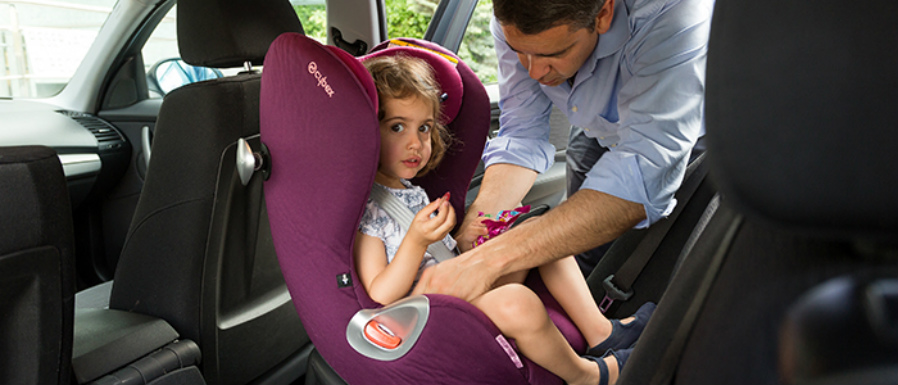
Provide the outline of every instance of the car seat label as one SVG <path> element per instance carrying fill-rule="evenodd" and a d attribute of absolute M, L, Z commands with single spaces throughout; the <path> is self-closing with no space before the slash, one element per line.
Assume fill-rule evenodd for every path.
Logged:
<path fill-rule="evenodd" d="M 308 65 L 308 72 L 314 76 L 317 81 L 317 85 L 322 88 L 326 92 L 328 96 L 332 98 L 335 92 L 327 82 L 327 77 L 322 74 L 318 69 L 318 65 L 315 61 L 311 61 Z"/>
<path fill-rule="evenodd" d="M 523 368 L 523 364 L 519 356 L 511 345 L 508 341 L 503 335 L 500 334 L 495 337 L 496 340 L 514 364 L 517 369 Z"/>
<path fill-rule="evenodd" d="M 338 274 L 336 277 L 338 285 L 338 288 L 343 288 L 352 286 L 352 282 L 351 275 L 348 273 L 341 273 L 343 274 Z"/>

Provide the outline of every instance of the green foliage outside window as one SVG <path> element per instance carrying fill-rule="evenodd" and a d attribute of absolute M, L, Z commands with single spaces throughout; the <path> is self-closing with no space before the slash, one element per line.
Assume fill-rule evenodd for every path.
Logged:
<path fill-rule="evenodd" d="M 325 29 L 326 21 L 326 6 L 323 4 L 312 4 L 308 5 L 292 5 L 299 19 L 302 23 L 306 36 L 313 38 L 323 43 L 326 39 L 327 34 Z"/>
<path fill-rule="evenodd" d="M 479 0 L 468 26 L 462 43 L 459 49 L 458 56 L 477 74 L 481 81 L 487 84 L 497 82 L 497 62 L 493 45 L 493 40 L 489 28 L 489 23 L 492 12 L 492 0 Z M 389 37 L 423 37 L 429 22 L 439 2 L 438 0 L 386 0 Z"/>
<path fill-rule="evenodd" d="M 476 6 L 458 53 L 459 57 L 468 64 L 484 84 L 497 83 L 497 78 L 498 61 L 494 49 L 494 42 L 489 26 L 492 13 L 492 0 L 480 0 Z"/>
<path fill-rule="evenodd" d="M 389 37 L 414 37 L 419 38 L 423 37 L 432 16 L 439 2 L 438 0 L 385 0 L 386 5 L 387 25 L 387 29 Z"/>

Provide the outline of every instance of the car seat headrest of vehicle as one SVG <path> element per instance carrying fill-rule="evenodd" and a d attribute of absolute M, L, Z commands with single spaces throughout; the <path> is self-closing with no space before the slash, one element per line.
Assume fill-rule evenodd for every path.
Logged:
<path fill-rule="evenodd" d="M 898 53 L 893 25 L 898 3 L 888 2 L 853 9 L 846 13 L 833 13 L 818 5 L 812 6 L 797 0 L 787 0 L 773 13 L 756 2 L 718 2 L 715 6 L 707 60 L 706 123 L 711 173 L 726 198 L 747 214 L 795 229 L 846 238 L 892 236 L 898 231 L 898 128 Z M 765 19 L 765 28 L 755 28 L 752 23 L 759 18 Z"/>
<path fill-rule="evenodd" d="M 406 39 L 393 39 L 378 45 L 367 55 L 359 58 L 363 62 L 370 58 L 388 55 L 407 55 L 425 60 L 433 70 L 435 78 L 440 87 L 444 97 L 442 104 L 442 111 L 444 119 L 442 123 L 447 125 L 455 119 L 461 107 L 464 92 L 462 80 L 457 68 L 459 60 L 444 49 L 431 43 L 420 40 L 404 38 Z"/>
<path fill-rule="evenodd" d="M 261 65 L 271 42 L 279 35 L 286 32 L 304 33 L 302 26 L 289 2 L 285 0 L 230 1 L 210 0 L 179 0 L 177 6 L 177 30 L 180 55 L 184 61 L 192 65 L 219 68 L 241 67 L 247 62 L 257 65 Z"/>

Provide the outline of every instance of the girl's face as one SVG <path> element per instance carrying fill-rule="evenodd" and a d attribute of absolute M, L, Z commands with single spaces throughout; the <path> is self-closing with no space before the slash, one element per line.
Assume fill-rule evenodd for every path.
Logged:
<path fill-rule="evenodd" d="M 432 150 L 431 139 L 431 129 L 435 123 L 431 104 L 419 97 L 409 97 L 402 99 L 393 99 L 387 98 L 383 100 L 384 117 L 380 122 L 381 145 L 379 165 L 375 180 L 379 184 L 393 188 L 404 188 L 399 179 L 412 179 L 427 163 L 430 158 Z"/>

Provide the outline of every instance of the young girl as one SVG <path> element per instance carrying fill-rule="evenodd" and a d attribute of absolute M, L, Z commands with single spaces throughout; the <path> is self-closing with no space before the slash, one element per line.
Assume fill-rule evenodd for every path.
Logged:
<path fill-rule="evenodd" d="M 425 250 L 429 244 L 441 241 L 452 251 L 456 243 L 449 234 L 455 223 L 455 215 L 446 195 L 431 203 L 423 189 L 408 182 L 411 178 L 425 174 L 439 163 L 445 151 L 448 132 L 440 123 L 440 91 L 429 66 L 424 60 L 400 55 L 369 58 L 363 63 L 374 78 L 379 100 L 378 118 L 380 122 L 381 150 L 375 182 L 405 203 L 416 214 L 407 232 L 370 198 L 356 237 L 354 255 L 358 274 L 370 297 L 383 304 L 391 303 L 410 294 L 424 271 L 438 262 Z M 613 384 L 630 351 L 654 309 L 654 304 L 646 304 L 633 316 L 623 321 L 606 319 L 596 305 L 573 257 L 569 257 L 540 267 L 540 274 L 548 289 L 575 323 L 591 347 L 584 357 L 579 357 L 549 318 L 541 301 L 535 293 L 522 284 L 527 272 L 508 275 L 490 291 L 471 302 L 491 319 L 505 336 L 515 339 L 520 351 L 531 360 L 562 378 L 569 384 Z"/>

